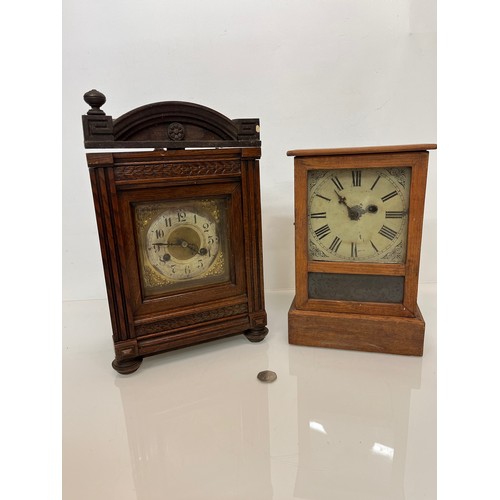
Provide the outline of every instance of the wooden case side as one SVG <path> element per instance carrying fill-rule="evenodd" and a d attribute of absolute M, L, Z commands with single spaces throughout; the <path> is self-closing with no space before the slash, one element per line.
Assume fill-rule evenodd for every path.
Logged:
<path fill-rule="evenodd" d="M 404 304 L 406 308 L 416 314 L 417 306 L 418 285 L 420 262 L 421 246 L 425 197 L 428 162 L 429 152 L 422 152 L 417 154 L 412 166 L 412 180 L 410 196 L 409 209 L 406 267 L 405 274 Z"/>
<path fill-rule="evenodd" d="M 294 184 L 295 212 L 294 216 L 295 234 L 295 269 L 296 307 L 301 308 L 305 306 L 308 300 L 308 256 L 307 215 L 308 211 L 307 204 L 307 180 L 308 170 L 301 158 L 295 158 L 294 163 Z"/>
<path fill-rule="evenodd" d="M 265 309 L 264 284 L 263 255 L 260 186 L 259 161 L 260 151 L 258 157 L 242 159 L 242 193 L 243 219 L 245 239 L 245 264 L 247 276 L 247 285 L 249 312 L 252 328 L 261 328 L 267 325 L 267 317 Z"/>
<path fill-rule="evenodd" d="M 119 223 L 119 219 L 116 215 L 117 203 L 113 177 L 113 170 L 107 166 L 94 167 L 89 170 L 94 201 L 94 205 L 101 249 L 102 259 L 112 326 L 114 343 L 133 338 L 134 334 L 132 314 L 128 306 L 127 297 L 127 282 L 120 261 L 120 256 L 123 252 Z"/>

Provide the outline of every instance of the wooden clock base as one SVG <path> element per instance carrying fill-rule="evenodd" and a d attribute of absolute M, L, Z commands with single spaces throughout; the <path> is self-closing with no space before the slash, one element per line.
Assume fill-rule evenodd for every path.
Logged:
<path fill-rule="evenodd" d="M 288 314 L 288 321 L 289 343 L 299 345 L 384 353 L 406 355 L 423 356 L 425 323 L 418 307 L 414 318 L 393 316 L 379 316 L 300 310 L 296 308 L 294 299 Z"/>

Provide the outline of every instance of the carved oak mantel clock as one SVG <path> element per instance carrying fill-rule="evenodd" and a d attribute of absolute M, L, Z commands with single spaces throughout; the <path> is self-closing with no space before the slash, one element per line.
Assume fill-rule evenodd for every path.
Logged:
<path fill-rule="evenodd" d="M 288 315 L 289 342 L 294 344 L 409 355 L 423 355 L 425 323 L 417 304 L 418 279 L 425 193 L 429 150 L 437 147 L 433 144 L 399 146 L 288 151 L 287 155 L 295 157 L 295 226 L 296 294 Z"/>
<path fill-rule="evenodd" d="M 134 151 L 88 153 L 87 158 L 93 194 L 112 324 L 115 355 L 112 365 L 120 374 L 134 373 L 146 356 L 243 332 L 251 342 L 261 341 L 268 332 L 264 301 L 259 176 L 260 140 L 258 119 L 231 119 L 209 108 L 192 103 L 171 101 L 155 103 L 134 109 L 114 120 L 100 109 L 107 99 L 102 93 L 92 89 L 83 98 L 92 107 L 83 118 L 85 148 L 134 148 Z"/>

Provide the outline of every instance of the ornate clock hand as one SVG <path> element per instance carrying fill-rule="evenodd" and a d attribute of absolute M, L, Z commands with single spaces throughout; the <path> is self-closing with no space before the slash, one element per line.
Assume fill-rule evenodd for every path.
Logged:
<path fill-rule="evenodd" d="M 198 252 L 198 250 L 195 244 L 193 243 L 188 243 L 187 241 L 183 241 L 182 244 L 183 247 L 189 248 L 189 250 L 195 254 L 199 253 Z"/>
<path fill-rule="evenodd" d="M 190 243 L 184 240 L 182 240 L 181 245 L 182 247 L 189 248 L 194 254 L 205 255 L 206 255 L 207 251 L 205 248 L 200 248 L 198 249 L 196 245 L 192 243 Z"/>
<path fill-rule="evenodd" d="M 366 212 L 361 206 L 357 205 L 353 207 L 350 207 L 346 202 L 346 198 L 342 196 L 335 190 L 334 191 L 335 193 L 339 199 L 339 204 L 342 204 L 346 206 L 348 213 L 349 218 L 354 221 L 359 220 L 362 214 Z"/>
<path fill-rule="evenodd" d="M 335 190 L 334 191 L 335 193 L 339 199 L 339 204 L 343 204 L 347 207 L 348 211 L 351 210 L 351 207 L 348 206 L 346 202 L 346 198 L 342 196 Z"/>

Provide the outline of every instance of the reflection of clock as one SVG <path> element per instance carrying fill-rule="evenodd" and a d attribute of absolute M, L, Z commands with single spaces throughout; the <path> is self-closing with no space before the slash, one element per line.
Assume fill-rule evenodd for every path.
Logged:
<path fill-rule="evenodd" d="M 115 353 L 114 368 L 122 374 L 135 372 L 146 356 L 243 332 L 253 343 L 262 340 L 267 334 L 263 287 L 263 280 L 259 172 L 260 144 L 257 119 L 232 120 L 211 109 L 196 104 L 173 101 L 150 104 L 133 110 L 114 120 L 99 108 L 105 103 L 105 96 L 94 89 L 83 96 L 91 108 L 83 118 L 86 148 L 144 149 L 139 151 L 89 153 L 87 157 L 90 173 L 111 315 Z"/>
<path fill-rule="evenodd" d="M 407 219 L 411 170 L 407 168 L 393 169 L 361 169 L 351 169 L 316 171 L 310 171 L 308 176 L 309 254 L 314 260 L 327 261 L 344 261 L 400 263 L 405 260 Z"/>
<path fill-rule="evenodd" d="M 295 157 L 295 221 L 296 295 L 289 313 L 289 339 L 290 343 L 348 349 L 418 355 L 422 355 L 425 324 L 417 305 L 418 278 L 428 153 L 436 145 L 421 145 L 319 150 L 298 150 L 287 153 Z"/>

